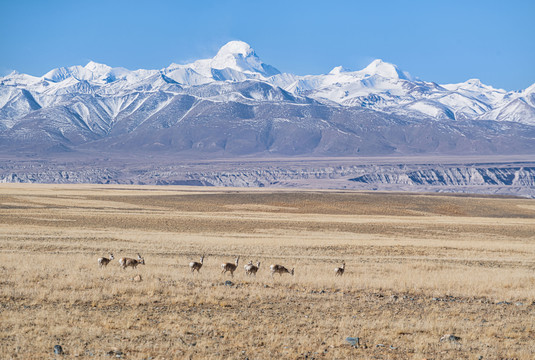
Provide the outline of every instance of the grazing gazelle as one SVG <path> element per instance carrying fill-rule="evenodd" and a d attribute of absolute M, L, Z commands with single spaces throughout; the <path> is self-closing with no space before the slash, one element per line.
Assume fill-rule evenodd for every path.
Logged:
<path fill-rule="evenodd" d="M 109 253 L 110 257 L 109 259 L 104 257 L 99 258 L 98 261 L 99 267 L 106 267 L 114 258 L 113 254 Z"/>
<path fill-rule="evenodd" d="M 232 277 L 235 270 L 237 269 L 239 260 L 239 256 L 235 259 L 235 263 L 224 263 L 221 265 L 222 271 L 223 274 L 227 272 L 228 271 L 230 272 Z"/>
<path fill-rule="evenodd" d="M 192 273 L 196 270 L 198 273 L 199 271 L 203 265 L 203 262 L 205 255 L 202 255 L 200 259 L 200 262 L 190 262 L 189 266 L 191 270 Z"/>
<path fill-rule="evenodd" d="M 335 275 L 336 276 L 342 276 L 344 274 L 345 268 L 345 262 L 344 260 L 341 267 L 338 267 L 334 269 Z"/>
<path fill-rule="evenodd" d="M 124 269 L 125 269 L 128 267 L 136 268 L 138 264 L 142 264 L 145 265 L 145 261 L 144 260 L 138 252 L 138 257 L 137 259 L 127 258 L 121 258 L 119 261 L 120 266 Z"/>
<path fill-rule="evenodd" d="M 281 276 L 283 275 L 281 274 L 287 273 L 291 274 L 293 277 L 294 273 L 294 269 L 293 267 L 291 271 L 284 267 L 285 266 L 279 265 L 274 264 L 270 266 L 271 274 L 272 278 L 276 272 L 277 273 Z"/>
<path fill-rule="evenodd" d="M 259 268 L 260 264 L 260 262 L 257 262 L 257 266 L 253 265 L 252 261 L 251 261 L 246 265 L 244 266 L 246 274 L 247 275 L 255 275 L 256 277 L 256 274 Z"/>

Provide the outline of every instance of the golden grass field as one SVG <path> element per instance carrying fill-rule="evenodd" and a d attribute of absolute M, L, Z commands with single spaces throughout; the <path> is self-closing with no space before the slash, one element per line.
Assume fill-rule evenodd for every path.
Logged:
<path fill-rule="evenodd" d="M 80 185 L 29 185 L 1 184 L 0 195 L 0 359 L 106 358 L 158 359 L 535 359 L 535 200 L 499 197 L 289 190 Z M 136 257 L 140 252 L 147 264 L 122 270 L 117 263 L 120 256 Z M 269 266 L 272 262 L 295 268 L 295 276 L 270 277 Z M 221 275 L 221 262 L 233 262 L 236 255 L 242 256 L 235 277 Z M 246 276 L 243 267 L 250 260 L 262 262 L 257 277 Z M 200 273 L 191 274 L 188 264 L 207 254 Z M 116 258 L 105 268 L 98 268 L 97 259 L 112 252 Z M 346 262 L 346 273 L 341 277 L 334 277 L 334 268 Z M 459 342 L 439 341 L 445 333 L 460 336 Z M 345 341 L 346 337 L 360 337 L 360 347 L 354 347 Z M 53 346 L 62 345 L 66 355 L 54 355 Z M 232 279 L 234 286 L 225 286 L 224 281 Z M 143 281 L 133 281 L 140 274 Z"/>

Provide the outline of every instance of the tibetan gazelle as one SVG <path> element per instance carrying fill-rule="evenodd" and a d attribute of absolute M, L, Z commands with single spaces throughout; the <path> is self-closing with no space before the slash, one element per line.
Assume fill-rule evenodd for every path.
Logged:
<path fill-rule="evenodd" d="M 228 271 L 230 272 L 232 277 L 235 270 L 237 269 L 239 260 L 239 256 L 235 259 L 235 263 L 224 263 L 221 265 L 222 271 L 223 275 L 224 274 Z"/>
<path fill-rule="evenodd" d="M 260 262 L 257 262 L 256 266 L 254 265 L 253 264 L 251 260 L 247 265 L 244 266 L 245 271 L 246 275 L 255 275 L 256 277 L 256 274 L 260 266 Z"/>
<path fill-rule="evenodd" d="M 203 264 L 203 262 L 205 255 L 202 255 L 200 259 L 200 262 L 190 262 L 189 266 L 191 270 L 192 273 L 196 270 L 198 273 L 201 268 L 202 268 Z"/>
<path fill-rule="evenodd" d="M 342 276 L 344 274 L 345 268 L 345 261 L 343 262 L 341 267 L 338 267 L 334 269 L 335 275 L 336 276 Z"/>
<path fill-rule="evenodd" d="M 281 276 L 283 275 L 281 274 L 287 273 L 291 274 L 293 277 L 294 273 L 294 269 L 293 267 L 291 271 L 284 267 L 285 266 L 279 265 L 274 264 L 270 266 L 271 276 L 273 277 L 275 273 L 277 273 Z"/>
<path fill-rule="evenodd" d="M 98 263 L 100 268 L 105 267 L 114 259 L 114 255 L 110 253 L 109 255 L 110 257 L 109 259 L 105 257 L 102 257 L 98 259 Z"/>
<path fill-rule="evenodd" d="M 137 259 L 127 258 L 121 258 L 119 261 L 120 266 L 124 269 L 125 269 L 128 267 L 136 268 L 138 264 L 142 264 L 145 265 L 145 261 L 144 260 L 138 252 L 138 257 Z"/>

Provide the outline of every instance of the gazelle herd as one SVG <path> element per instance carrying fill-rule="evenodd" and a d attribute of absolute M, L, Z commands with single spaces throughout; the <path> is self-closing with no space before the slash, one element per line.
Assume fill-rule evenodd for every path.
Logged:
<path fill-rule="evenodd" d="M 146 265 L 144 260 L 138 252 L 137 256 L 138 255 L 137 259 L 135 259 L 124 257 L 119 259 L 119 264 L 121 268 L 125 269 L 128 267 L 136 268 L 138 264 Z M 99 258 L 98 261 L 99 267 L 107 267 L 108 264 L 113 260 L 114 260 L 114 255 L 110 253 L 110 257 L 109 258 L 103 257 Z"/>
<path fill-rule="evenodd" d="M 145 265 L 145 261 L 138 252 L 136 259 L 124 257 L 119 259 L 119 264 L 122 269 L 126 269 L 128 267 L 136 268 L 140 264 Z M 276 273 L 280 276 L 287 273 L 293 276 L 295 268 L 289 270 L 284 266 L 277 264 L 273 264 L 269 266 L 272 279 Z M 221 263 L 221 273 L 224 274 L 230 272 L 232 278 L 238 266 L 240 256 L 237 256 L 234 263 Z M 244 266 L 246 276 L 247 275 L 256 275 L 260 267 L 260 261 L 257 261 L 256 265 L 254 265 L 252 260 Z M 200 258 L 200 262 L 193 261 L 189 263 L 190 273 L 199 272 L 203 265 L 205 255 L 203 254 Z M 104 257 L 98 258 L 98 263 L 99 267 L 106 267 L 114 259 L 114 255 L 110 253 L 108 258 Z M 345 261 L 343 261 L 341 267 L 334 268 L 335 276 L 343 276 L 345 269 Z"/>

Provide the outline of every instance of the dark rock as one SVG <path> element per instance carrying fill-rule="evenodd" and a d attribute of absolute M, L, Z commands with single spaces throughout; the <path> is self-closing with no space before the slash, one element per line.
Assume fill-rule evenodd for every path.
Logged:
<path fill-rule="evenodd" d="M 234 283 L 232 281 L 228 280 L 226 280 L 224 284 L 226 286 L 230 286 L 230 287 L 234 286 Z"/>
<path fill-rule="evenodd" d="M 54 348 L 54 353 L 58 355 L 63 355 L 64 353 L 63 349 L 61 345 L 55 345 Z"/>
<path fill-rule="evenodd" d="M 110 350 L 112 351 L 107 352 L 106 355 L 109 356 L 115 356 L 117 358 L 122 358 L 124 354 L 122 351 Z"/>
<path fill-rule="evenodd" d="M 345 340 L 351 345 L 357 347 L 360 345 L 360 338 L 358 337 L 347 337 Z"/>
<path fill-rule="evenodd" d="M 440 338 L 440 342 L 448 341 L 451 342 L 457 342 L 461 340 L 461 338 L 452 334 L 446 334 Z"/>

